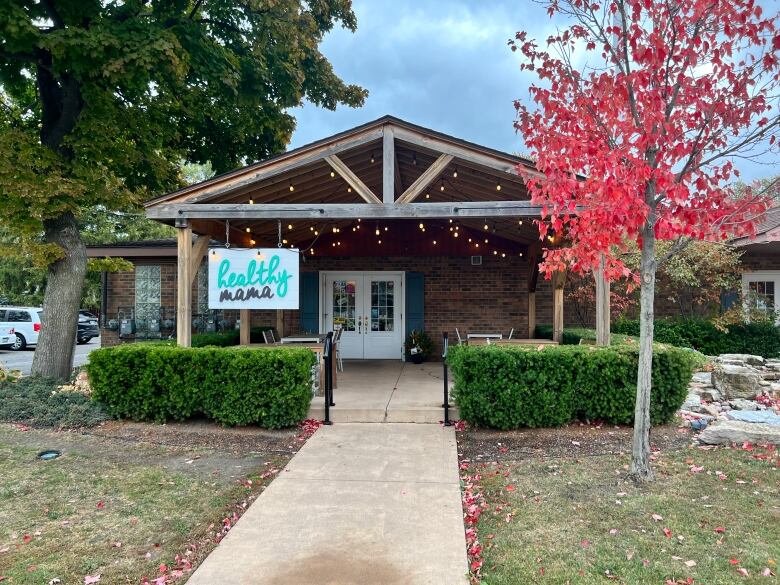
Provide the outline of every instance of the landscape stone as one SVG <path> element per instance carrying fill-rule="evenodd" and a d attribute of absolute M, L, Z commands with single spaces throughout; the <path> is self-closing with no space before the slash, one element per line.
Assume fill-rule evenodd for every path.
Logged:
<path fill-rule="evenodd" d="M 709 387 L 698 392 L 702 401 L 713 402 L 719 402 L 722 398 L 719 392 L 713 387 Z"/>
<path fill-rule="evenodd" d="M 728 404 L 731 408 L 737 410 L 749 410 L 747 411 L 763 410 L 765 407 L 757 402 L 749 400 L 741 399 L 731 399 Z"/>
<path fill-rule="evenodd" d="M 729 400 L 735 398 L 741 398 L 750 399 L 761 393 L 759 382 L 761 379 L 760 372 L 755 368 L 748 366 L 742 366 L 727 364 L 718 364 L 712 374 L 713 385 L 720 393 L 725 400 Z"/>
<path fill-rule="evenodd" d="M 696 372 L 693 374 L 692 381 L 704 385 L 712 385 L 712 376 L 711 372 Z"/>
<path fill-rule="evenodd" d="M 713 445 L 748 442 L 752 443 L 780 445 L 780 425 L 774 425 L 759 423 L 753 423 L 730 420 L 725 420 L 709 426 L 697 437 L 701 443 Z"/>
<path fill-rule="evenodd" d="M 721 362 L 739 362 L 750 365 L 757 366 L 763 366 L 765 362 L 764 358 L 760 356 L 748 354 L 722 354 L 716 359 Z"/>

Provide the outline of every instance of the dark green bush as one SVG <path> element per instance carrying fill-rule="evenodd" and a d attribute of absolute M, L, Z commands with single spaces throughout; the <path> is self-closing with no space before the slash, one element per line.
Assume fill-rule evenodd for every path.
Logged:
<path fill-rule="evenodd" d="M 240 342 L 240 332 L 236 329 L 232 329 L 226 331 L 210 333 L 197 333 L 192 335 L 191 343 L 192 347 L 204 347 L 211 346 L 224 347 L 237 346 Z M 250 329 L 250 343 L 264 343 L 263 332 L 273 330 L 273 327 L 254 327 Z"/>
<path fill-rule="evenodd" d="M 0 382 L 0 421 L 23 423 L 28 425 L 61 428 L 77 428 L 94 426 L 108 418 L 99 405 L 94 403 L 87 395 L 78 392 L 58 391 L 61 382 L 40 377 L 24 377 L 15 382 Z"/>
<path fill-rule="evenodd" d="M 719 329 L 711 322 L 703 319 L 655 319 L 654 324 L 654 341 L 695 349 L 707 355 L 716 355 L 724 353 L 745 353 L 770 357 L 777 357 L 780 353 L 780 329 L 769 322 L 761 322 L 729 325 L 726 331 Z M 621 320 L 613 325 L 613 332 L 634 335 L 639 335 L 639 320 Z"/>
<path fill-rule="evenodd" d="M 311 368 L 315 361 L 314 353 L 304 348 L 184 348 L 153 344 L 129 344 L 95 350 L 90 354 L 87 369 L 94 397 L 111 416 L 136 420 L 184 420 L 197 415 L 205 416 L 226 425 L 256 424 L 268 428 L 281 428 L 293 425 L 305 419 L 311 400 Z"/>
<path fill-rule="evenodd" d="M 528 427 L 559 426 L 576 419 L 600 420 L 616 424 L 627 424 L 633 422 L 638 361 L 638 350 L 629 348 L 581 346 L 575 347 L 547 346 L 541 350 L 531 346 L 454 346 L 448 356 L 455 382 L 454 396 L 462 418 L 476 425 L 501 429 Z M 656 424 L 668 422 L 684 401 L 693 366 L 690 352 L 675 348 L 658 348 L 654 350 L 651 405 L 651 423 Z"/>
<path fill-rule="evenodd" d="M 596 337 L 596 333 L 595 329 L 581 328 L 564 328 L 561 345 L 579 345 L 582 339 L 595 345 Z M 552 339 L 553 335 L 553 327 L 550 325 L 537 325 L 534 332 L 535 338 L 544 339 Z M 612 344 L 621 344 L 627 341 L 628 336 L 612 330 Z"/>

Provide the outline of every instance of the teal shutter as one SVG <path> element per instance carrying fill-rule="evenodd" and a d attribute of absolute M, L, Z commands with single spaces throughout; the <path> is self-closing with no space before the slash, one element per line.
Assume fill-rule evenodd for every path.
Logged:
<path fill-rule="evenodd" d="M 302 272 L 300 275 L 300 282 L 299 301 L 300 309 L 299 313 L 301 329 L 306 332 L 319 332 L 319 272 Z"/>
<path fill-rule="evenodd" d="M 406 272 L 405 308 L 406 312 L 405 316 L 406 332 L 407 337 L 412 330 L 424 331 L 424 274 L 420 272 Z"/>

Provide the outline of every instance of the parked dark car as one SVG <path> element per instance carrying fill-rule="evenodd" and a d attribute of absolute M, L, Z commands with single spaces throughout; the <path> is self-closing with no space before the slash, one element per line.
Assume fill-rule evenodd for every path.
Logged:
<path fill-rule="evenodd" d="M 78 320 L 77 339 L 77 344 L 87 344 L 91 339 L 99 336 L 99 331 L 96 317 L 90 313 L 84 311 L 80 311 Z"/>

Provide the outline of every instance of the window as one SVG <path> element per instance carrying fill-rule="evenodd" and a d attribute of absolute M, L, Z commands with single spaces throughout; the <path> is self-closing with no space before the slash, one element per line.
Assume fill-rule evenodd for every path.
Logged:
<path fill-rule="evenodd" d="M 20 310 L 8 310 L 7 315 L 7 322 L 31 322 L 31 317 L 28 311 Z"/>
<path fill-rule="evenodd" d="M 745 298 L 745 308 L 748 313 L 748 318 L 751 311 L 755 311 L 770 314 L 776 314 L 780 319 L 780 314 L 778 310 L 776 295 L 780 290 L 780 271 L 759 271 L 743 273 L 743 294 Z"/>
<path fill-rule="evenodd" d="M 160 319 L 161 283 L 161 267 L 158 265 L 139 265 L 135 267 L 135 308 L 136 330 L 138 336 L 143 336 L 148 327 L 148 319 Z"/>
<path fill-rule="evenodd" d="M 753 281 L 748 283 L 748 288 L 751 298 L 749 302 L 753 303 L 756 309 L 767 311 L 773 311 L 775 306 L 775 285 L 774 281 Z"/>

